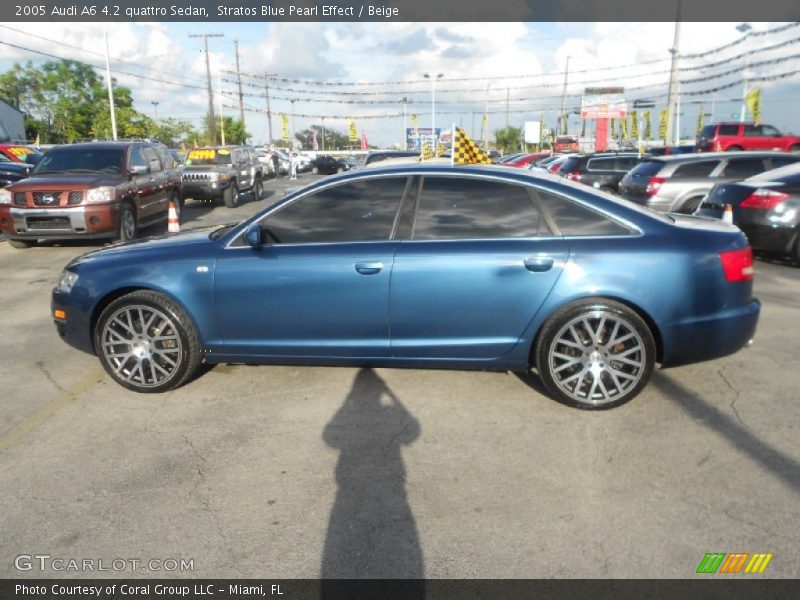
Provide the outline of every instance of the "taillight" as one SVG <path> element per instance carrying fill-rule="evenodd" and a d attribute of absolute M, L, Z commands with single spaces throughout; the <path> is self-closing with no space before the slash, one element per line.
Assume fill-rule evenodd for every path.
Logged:
<path fill-rule="evenodd" d="M 575 181 L 579 181 L 582 177 L 580 172 L 576 171 L 572 171 L 574 172 L 569 172 L 564 175 L 566 178 Z"/>
<path fill-rule="evenodd" d="M 753 278 L 754 273 L 752 249 L 748 246 L 747 248 L 722 252 L 720 255 L 722 266 L 725 277 L 728 282 L 738 282 L 747 281 Z"/>
<path fill-rule="evenodd" d="M 740 208 L 758 209 L 765 210 L 769 210 L 788 199 L 789 195 L 784 193 L 762 188 L 756 190 L 740 203 Z"/>
<path fill-rule="evenodd" d="M 666 179 L 661 177 L 652 177 L 649 181 L 646 187 L 645 192 L 646 194 L 651 196 L 656 195 L 659 190 Z"/>

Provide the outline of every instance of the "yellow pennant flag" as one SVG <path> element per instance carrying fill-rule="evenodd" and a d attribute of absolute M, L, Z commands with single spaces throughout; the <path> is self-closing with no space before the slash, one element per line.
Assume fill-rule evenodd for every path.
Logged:
<path fill-rule="evenodd" d="M 493 164 L 491 157 L 479 147 L 477 143 L 470 138 L 461 128 L 455 128 L 452 159 L 454 164 Z"/>
<path fill-rule="evenodd" d="M 287 114 L 280 114 L 281 122 L 281 136 L 284 141 L 290 141 L 289 124 L 289 118 Z"/>
<path fill-rule="evenodd" d="M 746 96 L 746 106 L 751 115 L 753 120 L 757 124 L 761 124 L 761 112 L 760 88 L 755 87 L 749 91 Z"/>
<path fill-rule="evenodd" d="M 350 118 L 348 119 L 349 125 L 349 142 L 355 142 L 359 140 L 358 131 L 354 119 Z"/>
<path fill-rule="evenodd" d="M 699 136 L 702 129 L 705 115 L 703 106 L 701 105 L 696 127 L 696 132 L 697 136 Z"/>
<path fill-rule="evenodd" d="M 410 119 L 411 123 L 411 124 L 415 129 L 418 125 L 418 117 L 416 114 L 412 114 Z"/>
<path fill-rule="evenodd" d="M 644 123 L 644 127 L 643 138 L 649 140 L 652 134 L 651 117 L 651 112 L 648 110 L 643 113 Z"/>
<path fill-rule="evenodd" d="M 620 119 L 619 123 L 620 127 L 620 139 L 629 140 L 627 124 L 627 118 L 623 118 L 625 119 Z"/>
<path fill-rule="evenodd" d="M 616 130 L 617 126 L 616 123 L 617 119 L 611 118 L 609 121 L 609 132 L 612 138 L 616 138 L 617 134 Z"/>
<path fill-rule="evenodd" d="M 638 112 L 633 110 L 630 114 L 631 118 L 630 136 L 634 139 L 638 139 L 639 133 Z"/>
<path fill-rule="evenodd" d="M 667 130 L 668 110 L 669 109 L 665 108 L 660 111 L 659 120 L 659 139 L 665 140 L 667 136 Z"/>
<path fill-rule="evenodd" d="M 432 159 L 434 156 L 429 143 L 430 142 L 424 141 L 421 148 L 421 153 L 419 159 L 421 161 Z"/>

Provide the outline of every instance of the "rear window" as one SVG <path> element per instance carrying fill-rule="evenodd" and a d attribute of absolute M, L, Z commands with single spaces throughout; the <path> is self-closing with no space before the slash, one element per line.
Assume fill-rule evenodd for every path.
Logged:
<path fill-rule="evenodd" d="M 761 159 L 750 158 L 746 159 L 731 159 L 723 169 L 722 176 L 739 179 L 743 179 L 762 172 L 765 170 L 764 161 Z"/>
<path fill-rule="evenodd" d="M 629 173 L 629 175 L 635 175 L 645 177 L 651 177 L 657 175 L 664 165 L 664 161 L 654 160 L 644 160 L 634 167 Z"/>
<path fill-rule="evenodd" d="M 720 125 L 718 133 L 719 136 L 737 136 L 739 132 L 739 124 L 730 124 L 728 125 Z"/>
<path fill-rule="evenodd" d="M 709 138 L 713 137 L 714 135 L 715 127 L 714 125 L 711 125 L 703 127 L 700 133 L 700 137 Z"/>
<path fill-rule="evenodd" d="M 563 173 L 568 173 L 573 171 L 579 169 L 582 163 L 582 158 L 576 157 L 570 157 L 565 160 L 561 165 L 559 171 Z"/>
<path fill-rule="evenodd" d="M 717 160 L 712 161 L 694 161 L 681 165 L 676 168 L 671 176 L 672 179 L 679 179 L 702 178 L 709 177 L 712 172 L 721 162 Z"/>

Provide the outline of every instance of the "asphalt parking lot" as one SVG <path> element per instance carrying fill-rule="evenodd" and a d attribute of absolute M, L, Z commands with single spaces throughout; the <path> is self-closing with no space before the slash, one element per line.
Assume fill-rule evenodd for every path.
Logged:
<path fill-rule="evenodd" d="M 0 577 L 84 577 L 88 575 L 303 578 L 327 577 L 536 578 L 545 577 L 690 578 L 706 552 L 762 552 L 774 555 L 763 577 L 800 577 L 800 410 L 799 393 L 800 269 L 770 258 L 757 260 L 755 290 L 764 305 L 755 345 L 727 359 L 657 372 L 645 392 L 621 409 L 591 413 L 568 408 L 542 395 L 536 378 L 507 373 L 274 366 L 217 366 L 182 388 L 162 395 L 138 395 L 111 383 L 96 359 L 72 349 L 60 341 L 49 317 L 49 293 L 65 263 L 96 245 L 51 244 L 20 251 L 0 242 L 0 352 L 3 368 L 0 404 Z M 15 568 L 15 557 L 23 554 L 82 559 L 192 560 L 192 572 L 139 569 L 96 573 Z M 184 227 L 228 222 L 254 213 L 291 186 L 315 179 L 308 175 L 295 182 L 269 182 L 263 202 L 247 201 L 235 209 L 189 202 Z"/>

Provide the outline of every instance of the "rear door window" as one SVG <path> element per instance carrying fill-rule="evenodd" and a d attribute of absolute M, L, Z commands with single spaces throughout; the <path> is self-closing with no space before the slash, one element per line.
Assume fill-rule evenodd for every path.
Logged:
<path fill-rule="evenodd" d="M 549 214 L 562 236 L 618 236 L 629 235 L 633 233 L 630 229 L 599 212 L 595 211 L 569 199 L 548 191 L 536 190 L 543 209 Z"/>
<path fill-rule="evenodd" d="M 715 130 L 716 127 L 714 125 L 711 125 L 703 127 L 700 133 L 700 137 L 706 138 L 710 138 L 713 137 Z"/>
<path fill-rule="evenodd" d="M 617 158 L 615 167 L 617 171 L 623 172 L 627 172 L 637 164 L 639 160 L 638 157 L 621 156 Z"/>
<path fill-rule="evenodd" d="M 719 136 L 737 136 L 739 133 L 739 124 L 730 124 L 728 125 L 720 125 L 718 133 Z"/>
<path fill-rule="evenodd" d="M 649 177 L 656 176 L 662 169 L 665 163 L 659 160 L 644 160 L 637 165 L 630 171 L 629 176 L 636 175 L 634 176 Z"/>
<path fill-rule="evenodd" d="M 680 179 L 703 178 L 709 177 L 714 170 L 719 166 L 720 161 L 716 160 L 711 161 L 695 161 L 684 164 L 677 167 L 676 168 L 671 176 L 672 179 Z"/>
<path fill-rule="evenodd" d="M 497 181 L 466 177 L 433 177 L 424 177 L 412 238 L 416 240 L 457 239 L 480 239 L 534 237 L 550 234 L 534 203 L 525 187 Z"/>
<path fill-rule="evenodd" d="M 593 158 L 589 160 L 587 166 L 587 170 L 592 171 L 611 171 L 615 170 L 616 158 L 611 157 L 609 158 Z"/>
<path fill-rule="evenodd" d="M 796 163 L 798 159 L 788 156 L 776 156 L 770 158 L 771 164 L 773 169 L 785 166 Z"/>
<path fill-rule="evenodd" d="M 765 171 L 764 160 L 755 158 L 745 158 L 737 159 L 730 159 L 721 174 L 724 177 L 739 179 L 743 179 Z"/>

